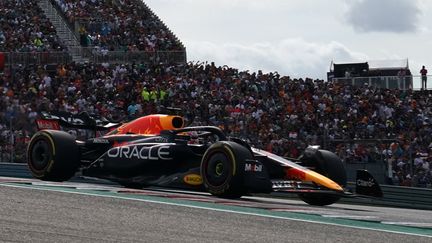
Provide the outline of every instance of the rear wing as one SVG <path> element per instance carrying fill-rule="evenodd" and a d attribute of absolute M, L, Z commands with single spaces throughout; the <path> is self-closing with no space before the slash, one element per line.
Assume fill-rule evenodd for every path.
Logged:
<path fill-rule="evenodd" d="M 93 116 L 85 112 L 77 114 L 73 114 L 66 112 L 56 112 L 52 113 L 42 112 L 39 115 L 40 118 L 36 120 L 36 123 L 38 130 L 48 129 L 55 130 L 60 130 L 62 126 L 65 128 L 84 129 L 98 131 L 107 131 L 115 128 L 121 125 L 121 123 L 112 123 L 107 119 L 103 117 Z"/>

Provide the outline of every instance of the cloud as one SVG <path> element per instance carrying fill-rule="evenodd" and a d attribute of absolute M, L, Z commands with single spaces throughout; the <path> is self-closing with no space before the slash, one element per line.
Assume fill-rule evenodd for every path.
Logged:
<path fill-rule="evenodd" d="M 188 61 L 213 61 L 218 65 L 226 65 L 243 70 L 249 70 L 253 72 L 260 70 L 267 72 L 271 72 L 276 71 L 283 75 L 288 75 L 294 78 L 305 78 L 305 77 L 325 79 L 326 73 L 329 69 L 332 60 L 341 61 L 363 61 L 368 59 L 366 55 L 352 51 L 340 43 L 336 42 L 324 43 L 314 43 L 308 42 L 300 38 L 295 38 L 291 39 L 287 39 L 274 43 L 259 43 L 248 45 L 244 45 L 236 43 L 224 44 L 217 44 L 209 42 L 184 41 L 187 47 L 188 57 Z"/>
<path fill-rule="evenodd" d="M 348 6 L 348 10 L 346 14 L 346 18 L 349 24 L 353 26 L 354 29 L 360 32 L 393 32 L 397 33 L 404 32 L 415 32 L 418 28 L 418 23 L 421 12 L 418 0 L 352 0 L 347 2 Z"/>

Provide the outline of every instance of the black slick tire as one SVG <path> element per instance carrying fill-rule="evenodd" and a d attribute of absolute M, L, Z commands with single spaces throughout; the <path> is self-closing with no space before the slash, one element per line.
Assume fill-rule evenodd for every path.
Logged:
<path fill-rule="evenodd" d="M 316 167 L 315 171 L 327 177 L 337 183 L 342 187 L 346 187 L 347 181 L 346 170 L 344 165 L 340 158 L 332 152 L 325 150 L 319 150 L 315 159 L 312 163 Z M 340 199 L 340 195 L 332 195 L 321 193 L 315 193 L 313 194 L 299 194 L 299 198 L 305 202 L 311 205 L 320 206 L 324 206 L 329 205 L 335 203 Z"/>
<path fill-rule="evenodd" d="M 32 138 L 29 144 L 27 152 L 27 164 L 33 176 L 38 179 L 50 181 L 65 181 L 74 176 L 80 164 L 80 152 L 75 140 L 69 133 L 55 130 L 44 130 L 36 133 Z"/>
<path fill-rule="evenodd" d="M 226 198 L 239 198 L 246 193 L 244 186 L 244 177 L 245 161 L 249 159 L 253 159 L 253 155 L 246 147 L 231 141 L 221 141 L 215 143 L 208 148 L 202 159 L 200 170 L 204 185 L 209 193 L 216 196 Z"/>

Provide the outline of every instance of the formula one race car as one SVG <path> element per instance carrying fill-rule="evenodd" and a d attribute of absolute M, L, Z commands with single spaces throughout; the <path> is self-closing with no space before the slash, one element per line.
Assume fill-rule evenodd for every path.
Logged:
<path fill-rule="evenodd" d="M 344 164 L 334 153 L 314 147 L 308 147 L 299 159 L 287 159 L 265 151 L 251 147 L 241 139 L 227 137 L 220 128 L 212 126 L 186 126 L 183 117 L 175 115 L 152 115 L 144 116 L 124 124 L 114 124 L 102 119 L 97 119 L 84 113 L 79 115 L 45 114 L 37 122 L 40 131 L 33 136 L 28 147 L 28 165 L 34 177 L 42 180 L 57 181 L 67 181 L 80 171 L 82 175 L 112 180 L 127 187 L 135 188 L 149 186 L 169 187 L 203 191 L 207 191 L 213 195 L 228 198 L 237 198 L 250 193 L 265 193 L 276 192 L 296 193 L 305 202 L 312 205 L 328 205 L 336 202 L 342 197 L 349 197 L 360 195 L 378 197 L 382 196 L 381 190 L 375 179 L 367 171 L 357 171 L 356 194 L 346 191 L 347 179 Z M 58 130 L 61 126 L 98 131 L 111 130 L 104 135 L 84 140 L 77 140 L 70 133 Z"/>

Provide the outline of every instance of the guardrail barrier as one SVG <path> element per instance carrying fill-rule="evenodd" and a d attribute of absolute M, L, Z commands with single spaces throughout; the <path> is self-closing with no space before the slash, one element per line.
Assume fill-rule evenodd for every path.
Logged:
<path fill-rule="evenodd" d="M 365 204 L 386 206 L 410 208 L 423 209 L 432 210 L 432 189 L 405 187 L 381 185 L 384 196 L 382 199 L 346 198 L 341 199 L 341 203 L 346 202 L 358 204 Z M 0 163 L 0 176 L 10 177 L 31 178 L 31 174 L 26 164 L 6 163 Z M 271 194 L 272 196 L 284 198 L 296 198 L 296 194 L 278 193 L 276 192 Z M 348 188 L 354 188 L 354 183 L 352 182 L 348 184 Z"/>

